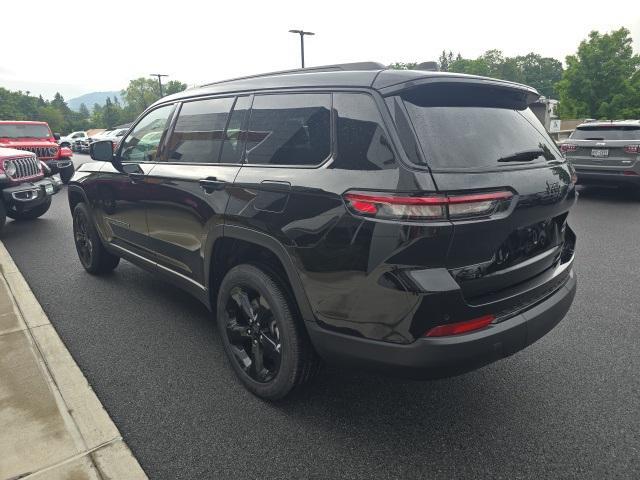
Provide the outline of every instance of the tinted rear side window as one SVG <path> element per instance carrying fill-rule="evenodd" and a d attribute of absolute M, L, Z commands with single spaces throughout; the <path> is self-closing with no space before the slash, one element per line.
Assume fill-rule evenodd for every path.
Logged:
<path fill-rule="evenodd" d="M 168 162 L 205 163 L 217 163 L 229 112 L 230 112 L 234 98 L 220 98 L 187 102 L 182 105 L 176 124 L 169 143 L 168 156 Z"/>
<path fill-rule="evenodd" d="M 254 98 L 247 135 L 246 150 L 247 164 L 299 165 L 312 166 L 321 164 L 330 154 L 330 120 L 331 98 L 330 94 L 317 94 L 289 94 L 259 95 Z"/>
<path fill-rule="evenodd" d="M 470 98 L 468 105 L 463 97 L 458 97 L 448 105 L 440 99 L 436 102 L 430 101 L 427 88 L 424 96 L 415 95 L 409 99 L 405 98 L 405 104 L 429 166 L 437 170 L 464 169 L 493 169 L 516 163 L 537 164 L 550 160 L 562 158 L 553 142 L 548 136 L 535 116 L 528 108 L 522 109 L 522 104 L 512 109 L 503 99 L 493 107 L 488 100 L 479 105 Z M 515 162 L 503 163 L 504 159 L 519 153 L 541 150 L 541 155 L 525 162 Z"/>
<path fill-rule="evenodd" d="M 581 140 L 640 140 L 640 127 L 635 127 L 631 126 L 627 127 L 583 127 L 576 129 L 569 138 Z"/>
<path fill-rule="evenodd" d="M 237 97 L 224 135 L 224 141 L 220 158 L 220 163 L 238 163 L 241 161 L 246 137 L 246 121 L 251 104 L 249 96 Z"/>
<path fill-rule="evenodd" d="M 334 98 L 334 108 L 337 113 L 337 155 L 332 167 L 337 168 L 367 170 L 376 170 L 395 167 L 395 159 L 382 123 L 382 118 L 374 100 L 370 95 L 351 93 L 335 93 Z"/>

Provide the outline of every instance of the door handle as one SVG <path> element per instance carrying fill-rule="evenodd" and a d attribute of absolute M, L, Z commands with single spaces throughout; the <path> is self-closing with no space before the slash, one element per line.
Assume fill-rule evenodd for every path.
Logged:
<path fill-rule="evenodd" d="M 215 177 L 208 177 L 205 179 L 200 179 L 199 183 L 202 189 L 207 193 L 211 193 L 214 191 L 223 189 L 226 183 L 228 183 L 223 180 L 219 180 Z"/>

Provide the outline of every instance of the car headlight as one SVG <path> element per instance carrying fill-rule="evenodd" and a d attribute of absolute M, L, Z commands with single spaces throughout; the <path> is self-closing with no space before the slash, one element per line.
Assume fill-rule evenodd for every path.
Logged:
<path fill-rule="evenodd" d="M 56 147 L 50 147 L 48 150 L 49 155 L 51 156 L 55 156 L 58 150 Z"/>
<path fill-rule="evenodd" d="M 5 161 L 4 164 L 4 168 L 5 172 L 8 176 L 13 177 L 16 173 L 17 171 L 15 163 L 11 161 Z"/>

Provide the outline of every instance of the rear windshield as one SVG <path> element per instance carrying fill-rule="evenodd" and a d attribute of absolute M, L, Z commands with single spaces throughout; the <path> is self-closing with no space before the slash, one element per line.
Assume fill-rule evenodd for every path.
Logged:
<path fill-rule="evenodd" d="M 640 140 L 640 127 L 630 126 L 625 126 L 605 127 L 600 126 L 596 127 L 579 127 L 571 134 L 570 138 L 580 140 Z"/>
<path fill-rule="evenodd" d="M 535 115 L 521 103 L 510 104 L 503 96 L 496 95 L 496 102 L 491 101 L 491 95 L 480 95 L 481 102 L 458 96 L 449 101 L 433 101 L 427 95 L 404 97 L 405 104 L 429 166 L 437 170 L 462 169 L 472 170 L 485 169 L 498 169 L 514 165 L 531 165 L 562 158 L 555 145 L 549 137 Z"/>
<path fill-rule="evenodd" d="M 46 125 L 32 124 L 0 124 L 0 138 L 12 138 L 16 139 L 23 138 L 50 138 L 50 133 L 49 129 Z"/>

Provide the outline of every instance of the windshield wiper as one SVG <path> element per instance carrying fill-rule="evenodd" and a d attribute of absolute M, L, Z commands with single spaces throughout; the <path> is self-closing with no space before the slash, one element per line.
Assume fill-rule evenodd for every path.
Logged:
<path fill-rule="evenodd" d="M 514 154 L 499 158 L 497 161 L 500 162 L 518 162 L 516 161 L 525 162 L 535 160 L 541 156 L 545 156 L 545 151 L 542 149 L 533 149 L 514 153 Z"/>

